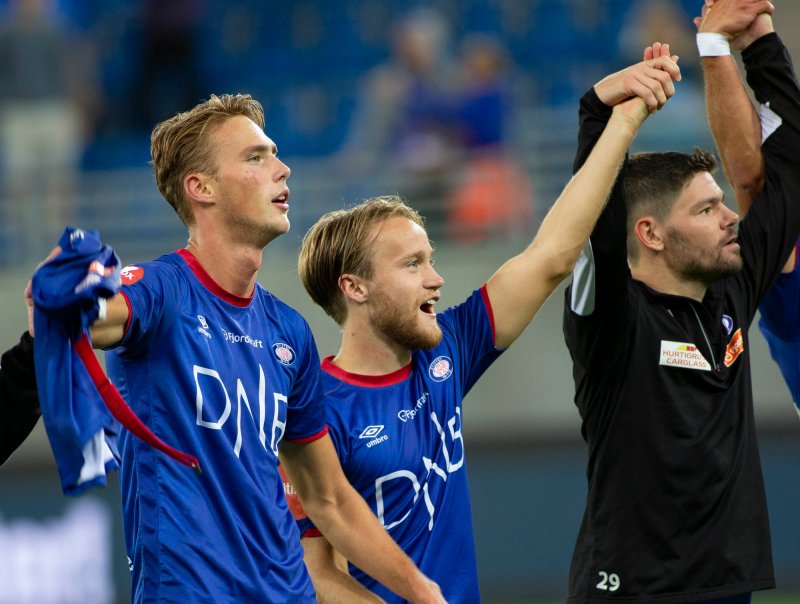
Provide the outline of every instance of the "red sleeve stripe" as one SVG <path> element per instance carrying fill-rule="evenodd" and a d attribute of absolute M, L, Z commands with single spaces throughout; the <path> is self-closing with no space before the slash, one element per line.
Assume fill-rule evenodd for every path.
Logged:
<path fill-rule="evenodd" d="M 300 443 L 305 443 L 312 442 L 321 438 L 328 433 L 328 426 L 326 425 L 321 431 L 317 433 L 310 436 L 299 438 L 286 438 L 287 442 Z"/>
<path fill-rule="evenodd" d="M 301 536 L 301 538 L 314 538 L 323 537 L 323 536 L 319 530 L 315 528 L 308 528 Z"/>
<path fill-rule="evenodd" d="M 128 297 L 124 291 L 120 291 L 120 294 L 123 298 L 128 308 L 128 316 L 125 323 L 123 331 L 123 338 L 127 336 L 132 319 L 132 312 L 133 314 L 132 307 L 130 301 Z"/>
<path fill-rule="evenodd" d="M 487 312 L 488 318 L 490 323 L 492 334 L 493 342 L 496 343 L 496 336 L 495 321 L 491 304 L 488 294 L 487 288 L 487 284 L 485 284 L 480 288 L 481 293 Z"/>

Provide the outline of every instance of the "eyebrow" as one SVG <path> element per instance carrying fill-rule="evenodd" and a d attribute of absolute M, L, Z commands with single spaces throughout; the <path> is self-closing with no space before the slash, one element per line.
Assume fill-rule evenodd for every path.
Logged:
<path fill-rule="evenodd" d="M 724 204 L 725 196 L 724 192 L 719 196 L 708 197 L 695 202 L 690 208 L 692 211 L 700 208 L 706 205 L 718 203 L 720 204 Z"/>
<path fill-rule="evenodd" d="M 243 154 L 246 155 L 257 152 L 268 152 L 276 155 L 278 154 L 278 150 L 277 146 L 273 143 L 272 145 L 261 144 L 255 145 L 248 147 L 243 150 Z"/>

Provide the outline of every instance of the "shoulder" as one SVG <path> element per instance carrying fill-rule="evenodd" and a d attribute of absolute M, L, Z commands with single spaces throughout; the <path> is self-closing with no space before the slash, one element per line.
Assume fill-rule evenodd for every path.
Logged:
<path fill-rule="evenodd" d="M 145 285 L 159 281 L 179 278 L 184 271 L 182 270 L 185 266 L 179 256 L 174 253 L 170 253 L 150 261 L 138 263 L 129 264 L 122 268 L 120 272 L 122 287 L 129 286 L 141 282 Z"/>

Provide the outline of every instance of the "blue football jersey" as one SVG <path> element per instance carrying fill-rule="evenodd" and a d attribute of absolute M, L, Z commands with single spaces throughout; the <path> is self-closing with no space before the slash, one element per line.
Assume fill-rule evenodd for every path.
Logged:
<path fill-rule="evenodd" d="M 501 352 L 494 347 L 493 319 L 485 287 L 474 292 L 463 304 L 448 309 L 437 316 L 444 338 L 434 350 L 415 352 L 409 365 L 392 374 L 380 376 L 361 376 L 343 371 L 326 358 L 322 365 L 329 429 L 346 476 L 367 502 L 389 533 L 425 574 L 440 585 L 447 600 L 462 604 L 480 602 L 462 426 L 462 399 L 478 379 Z M 352 565 L 350 574 L 390 603 L 403 601 Z M 305 535 L 319 534 L 306 518 L 298 522 Z"/>
<path fill-rule="evenodd" d="M 130 307 L 130 320 L 120 344 L 106 356 L 110 376 L 137 415 L 164 441 L 199 458 L 203 475 L 198 475 L 123 431 L 119 444 L 122 460 L 120 473 L 126 546 L 133 572 L 133 602 L 231 602 L 315 602 L 314 591 L 304 565 L 297 527 L 288 508 L 278 470 L 277 452 L 280 440 L 311 441 L 326 434 L 325 412 L 320 393 L 319 359 L 311 332 L 301 316 L 257 284 L 252 298 L 238 298 L 219 287 L 185 249 L 138 266 L 122 269 L 123 294 Z"/>
<path fill-rule="evenodd" d="M 788 273 L 781 274 L 759 306 L 761 317 L 758 325 L 768 344 L 771 356 L 778 365 L 790 391 L 795 404 L 800 412 L 800 267 L 796 262 L 794 270 Z"/>

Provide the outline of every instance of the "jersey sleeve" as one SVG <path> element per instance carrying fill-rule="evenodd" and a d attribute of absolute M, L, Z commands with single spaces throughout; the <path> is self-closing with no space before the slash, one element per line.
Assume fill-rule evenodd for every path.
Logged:
<path fill-rule="evenodd" d="M 758 326 L 766 340 L 771 356 L 778 366 L 790 391 L 793 401 L 800 411 L 800 268 L 796 265 L 792 272 L 780 275 L 776 282 L 763 299 L 759 308 L 761 316 Z"/>
<path fill-rule="evenodd" d="M 495 347 L 494 320 L 492 308 L 484 285 L 479 289 L 474 291 L 466 301 L 445 311 L 439 319 L 440 327 L 454 343 L 458 352 L 458 357 L 461 367 L 462 387 L 465 395 L 488 368 L 503 352 Z"/>
<path fill-rule="evenodd" d="M 322 391 L 320 375 L 320 362 L 315 341 L 309 327 L 305 321 L 300 318 L 298 328 L 299 336 L 298 341 L 298 369 L 290 392 L 288 396 L 287 423 L 285 439 L 294 442 L 309 442 L 322 437 L 327 433 L 327 428 L 325 416 L 325 406 Z"/>
<path fill-rule="evenodd" d="M 628 313 L 627 281 L 630 274 L 627 261 L 627 219 L 623 186 L 625 169 L 624 164 L 606 206 L 600 216 L 592 233 L 579 258 L 573 271 L 572 280 L 565 293 L 564 333 L 573 361 L 583 366 L 599 368 L 614 362 L 615 356 L 609 346 L 622 341 L 618 331 Z M 573 167 L 575 172 L 579 170 L 590 154 L 611 116 L 612 108 L 603 103 L 592 88 L 582 98 L 580 104 L 580 123 L 578 147 Z"/>
<path fill-rule="evenodd" d="M 744 51 L 742 55 L 747 74 L 747 80 L 760 106 L 759 111 L 762 129 L 762 148 L 765 166 L 765 184 L 742 223 L 739 233 L 742 245 L 743 275 L 753 285 L 748 288 L 751 317 L 755 312 L 756 307 L 778 276 L 800 232 L 800 91 L 788 53 L 776 33 L 770 34 L 759 39 Z"/>
<path fill-rule="evenodd" d="M 768 330 L 774 336 L 786 342 L 795 342 L 800 343 L 800 267 L 796 264 L 794 269 L 789 273 L 781 274 L 775 283 L 763 299 L 759 307 L 761 315 L 760 326 Z"/>
<path fill-rule="evenodd" d="M 130 314 L 123 337 L 118 345 L 124 347 L 120 352 L 135 350 L 140 347 L 146 347 L 158 332 L 162 332 L 174 320 L 179 309 L 179 301 L 186 298 L 185 283 L 178 273 L 163 265 L 153 262 L 134 267 L 136 271 L 136 281 L 126 283 L 124 279 L 120 293 L 127 302 Z M 130 271 L 130 266 L 122 271 Z"/>

